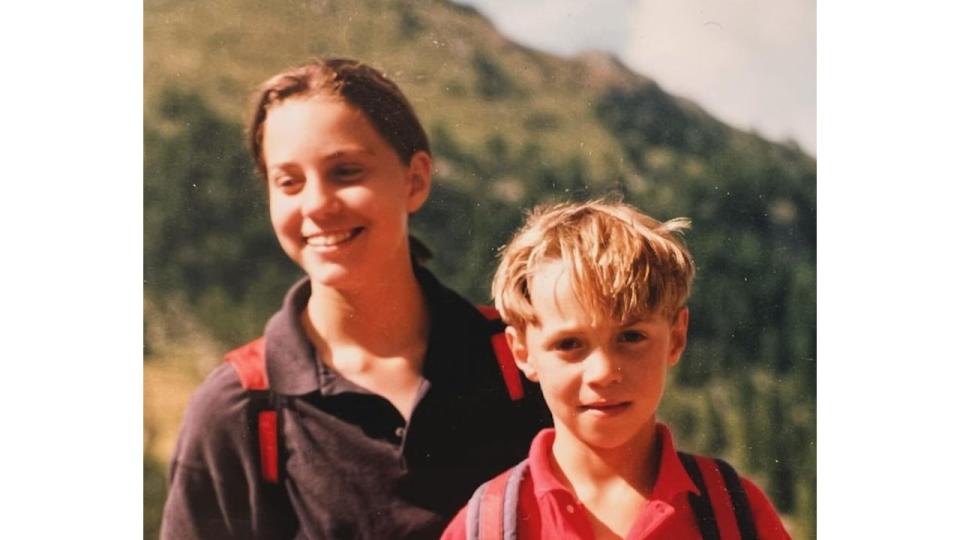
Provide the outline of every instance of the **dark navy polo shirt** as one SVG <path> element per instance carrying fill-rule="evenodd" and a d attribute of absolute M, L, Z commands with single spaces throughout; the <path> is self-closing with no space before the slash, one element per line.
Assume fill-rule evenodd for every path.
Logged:
<path fill-rule="evenodd" d="M 281 413 L 283 456 L 281 486 L 265 484 L 260 478 L 256 432 L 250 399 L 230 365 L 219 366 L 202 384 L 189 405 L 171 467 L 171 486 L 163 517 L 162 538 L 436 538 L 478 485 L 524 458 L 534 435 L 551 421 L 537 386 L 524 381 L 526 399 L 511 401 L 490 343 L 492 325 L 468 302 L 443 286 L 427 271 L 419 268 L 416 274 L 429 306 L 431 330 L 423 366 L 424 380 L 409 422 L 385 399 L 345 379 L 321 363 L 298 321 L 310 295 L 309 280 L 301 280 L 288 292 L 281 310 L 271 318 L 265 329 L 267 366 L 271 388 L 287 402 Z"/>

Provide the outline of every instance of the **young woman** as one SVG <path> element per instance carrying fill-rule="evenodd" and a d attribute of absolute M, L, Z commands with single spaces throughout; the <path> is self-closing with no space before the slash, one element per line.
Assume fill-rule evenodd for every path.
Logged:
<path fill-rule="evenodd" d="M 426 135 L 412 108 L 395 84 L 368 66 L 349 60 L 315 61 L 277 74 L 260 87 L 249 132 L 251 150 L 267 186 L 271 223 L 282 248 L 307 274 L 288 293 L 280 310 L 268 321 L 263 338 L 228 355 L 228 362 L 209 375 L 190 403 L 171 468 L 171 485 L 164 513 L 162 538 L 435 538 L 480 483 L 521 459 L 536 432 L 550 422 L 538 390 L 524 382 L 493 349 L 501 329 L 468 302 L 440 284 L 412 255 L 407 218 L 427 201 L 431 183 L 431 155 Z"/>

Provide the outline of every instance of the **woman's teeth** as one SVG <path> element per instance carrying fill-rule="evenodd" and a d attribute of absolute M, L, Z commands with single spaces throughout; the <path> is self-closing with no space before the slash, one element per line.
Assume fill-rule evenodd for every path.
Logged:
<path fill-rule="evenodd" d="M 359 231 L 359 229 L 353 229 L 339 233 L 321 234 L 313 235 L 307 238 L 307 244 L 311 246 L 322 247 L 330 247 L 344 242 L 356 235 Z"/>

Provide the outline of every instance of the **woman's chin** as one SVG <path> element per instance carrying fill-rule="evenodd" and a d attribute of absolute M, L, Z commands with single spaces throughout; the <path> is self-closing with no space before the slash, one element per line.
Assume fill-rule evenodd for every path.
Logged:
<path fill-rule="evenodd" d="M 304 265 L 303 269 L 309 277 L 311 284 L 314 288 L 320 287 L 324 287 L 336 289 L 347 289 L 351 288 L 351 284 L 362 280 L 359 280 L 356 272 L 351 273 L 348 269 L 341 266 L 327 263 L 322 265 Z"/>
<path fill-rule="evenodd" d="M 398 249 L 396 256 L 389 257 L 381 256 L 373 256 L 370 250 L 359 251 L 355 249 L 331 254 L 308 249 L 299 252 L 297 263 L 309 277 L 314 287 L 327 287 L 340 290 L 368 289 L 391 278 L 397 274 L 402 261 L 409 260 L 409 254 Z M 382 253 L 388 250 L 378 250 Z"/>

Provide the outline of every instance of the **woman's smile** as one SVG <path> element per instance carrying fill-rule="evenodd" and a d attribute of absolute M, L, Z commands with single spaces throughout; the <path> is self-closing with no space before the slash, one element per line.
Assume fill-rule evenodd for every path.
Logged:
<path fill-rule="evenodd" d="M 319 233 L 315 233 L 304 237 L 305 242 L 313 251 L 326 252 L 335 251 L 343 247 L 352 241 L 364 231 L 364 227 L 355 227 L 355 228 L 338 231 Z"/>

